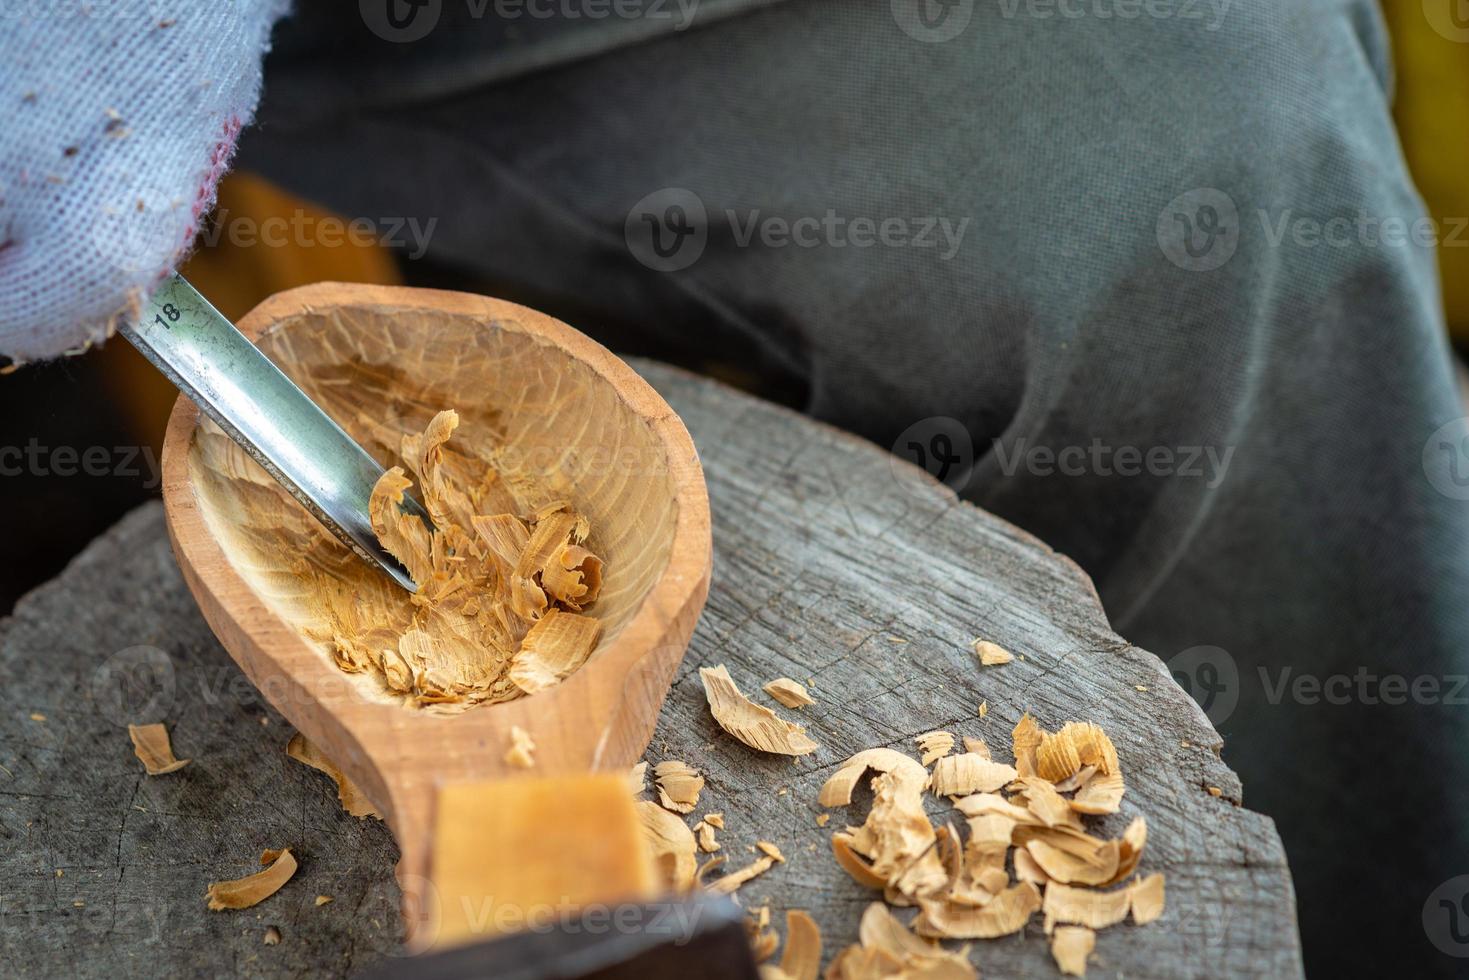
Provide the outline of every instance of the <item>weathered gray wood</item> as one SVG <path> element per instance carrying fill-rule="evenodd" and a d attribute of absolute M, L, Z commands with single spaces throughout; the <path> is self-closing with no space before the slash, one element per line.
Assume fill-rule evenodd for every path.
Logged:
<path fill-rule="evenodd" d="M 687 423 L 703 455 L 714 509 L 716 565 L 709 606 L 661 716 L 648 759 L 680 758 L 705 771 L 708 781 L 699 810 L 726 813 L 725 852 L 738 867 L 758 837 L 777 842 L 790 860 L 742 889 L 745 904 L 812 910 L 832 951 L 853 940 L 860 910 L 873 898 L 834 866 L 814 798 L 830 770 L 853 752 L 879 744 L 911 750 L 913 735 L 936 728 L 982 737 L 1008 753 L 1008 732 L 1024 709 L 1051 727 L 1073 718 L 1097 721 L 1114 737 L 1129 779 L 1123 812 L 1100 825 L 1115 836 L 1135 813 L 1147 815 L 1151 835 L 1142 870 L 1167 873 L 1168 913 L 1149 927 L 1119 926 L 1101 933 L 1090 976 L 1164 977 L 1287 976 L 1301 974 L 1292 887 L 1280 841 L 1268 819 L 1241 808 L 1239 781 L 1217 756 L 1219 737 L 1155 658 L 1112 635 L 1082 573 L 1038 542 L 966 504 L 877 448 L 706 381 L 642 365 Z M 396 951 L 399 938 L 392 838 L 380 824 L 344 816 L 326 779 L 288 760 L 281 750 L 291 731 L 246 683 L 200 619 L 173 565 L 158 505 L 149 505 L 97 540 L 61 577 L 24 599 L 0 634 L 0 974 L 94 976 L 347 974 Z M 755 754 L 722 733 L 708 716 L 696 668 L 724 662 L 748 695 L 777 675 L 812 681 L 818 704 L 796 713 L 824 749 L 796 762 Z M 207 881 L 246 873 L 260 848 L 295 846 L 302 869 L 285 890 L 249 912 L 210 913 L 202 900 Z M 976 944 L 972 957 L 986 976 L 1057 976 L 1037 921 L 1023 936 Z M 196 761 L 175 776 L 144 778 L 122 725 L 138 720 L 166 720 L 179 755 Z M 968 647 L 981 634 L 1025 657 L 1003 667 L 980 669 Z M 862 820 L 861 797 L 851 814 L 833 813 L 832 825 Z M 151 664 L 166 665 L 173 691 L 149 674 Z M 282 931 L 280 946 L 261 943 L 270 924 Z"/>

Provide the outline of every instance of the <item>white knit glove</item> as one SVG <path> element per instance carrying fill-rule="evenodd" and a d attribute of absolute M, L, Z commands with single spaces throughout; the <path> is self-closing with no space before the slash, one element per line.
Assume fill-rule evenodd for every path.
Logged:
<path fill-rule="evenodd" d="M 259 97 L 262 57 L 268 48 L 270 30 L 290 0 L 18 0 L 0 4 L 0 353 L 19 361 L 53 356 L 97 342 L 183 258 L 214 199 L 217 181 L 227 168 L 240 129 L 250 121 Z"/>

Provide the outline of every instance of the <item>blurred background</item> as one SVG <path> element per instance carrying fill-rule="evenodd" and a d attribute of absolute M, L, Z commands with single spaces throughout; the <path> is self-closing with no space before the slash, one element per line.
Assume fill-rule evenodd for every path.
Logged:
<path fill-rule="evenodd" d="M 40 462 L 15 467 L 15 451 L 0 459 L 0 501 L 6 515 L 5 562 L 0 562 L 0 616 L 9 612 L 20 595 L 56 574 L 76 553 L 130 509 L 159 495 L 161 441 L 176 391 L 124 341 L 116 340 L 97 350 L 0 375 L 0 451 L 14 448 Z M 210 234 L 231 221 L 257 229 L 270 218 L 317 227 L 332 216 L 310 202 L 296 198 L 242 170 L 222 181 L 214 225 L 182 272 L 229 317 L 238 319 L 270 293 L 323 280 L 428 286 L 487 292 L 525 301 L 493 283 L 478 282 L 427 257 L 334 235 L 337 245 L 310 239 L 271 246 L 236 244 L 230 234 Z M 1446 228 L 1439 259 L 1447 326 L 1460 355 L 1469 354 L 1469 231 L 1449 240 L 1455 222 L 1469 221 L 1469 63 L 1469 45 L 1453 42 L 1431 28 L 1418 4 L 1388 1 L 1384 11 L 1394 38 L 1397 72 L 1396 112 L 1404 152 L 1429 211 Z M 52 469 L 76 470 L 76 459 L 98 446 L 107 453 L 106 475 L 57 475 Z M 685 364 L 779 401 L 786 392 L 759 389 L 755 379 L 731 374 L 717 364 Z M 563 311 L 548 309 L 618 350 L 626 350 L 614 332 Z M 659 357 L 660 350 L 636 350 L 629 352 Z M 69 446 L 75 456 L 54 453 Z"/>

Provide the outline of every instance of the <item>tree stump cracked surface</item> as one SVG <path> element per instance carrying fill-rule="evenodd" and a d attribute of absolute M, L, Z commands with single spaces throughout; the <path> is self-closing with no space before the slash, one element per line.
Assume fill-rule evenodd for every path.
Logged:
<path fill-rule="evenodd" d="M 854 940 L 860 913 L 876 896 L 850 880 L 830 857 L 830 831 L 863 820 L 868 793 L 819 828 L 817 792 L 832 770 L 854 752 L 881 745 L 916 754 L 914 736 L 935 729 L 984 738 L 1000 758 L 1009 758 L 1009 732 L 1024 710 L 1052 729 L 1072 719 L 1099 722 L 1117 745 L 1129 788 L 1120 814 L 1101 819 L 1096 832 L 1116 837 L 1135 814 L 1147 817 L 1150 837 L 1140 871 L 1167 875 L 1167 912 L 1157 923 L 1101 930 L 1089 977 L 1276 977 L 1302 974 L 1289 869 L 1272 822 L 1241 807 L 1240 781 L 1219 757 L 1220 737 L 1157 659 L 1113 635 L 1084 574 L 1033 538 L 955 498 L 926 475 L 869 444 L 714 383 L 656 365 L 638 365 L 685 421 L 703 458 L 714 517 L 715 569 L 708 606 L 664 706 L 647 760 L 683 759 L 709 780 L 695 814 L 724 812 L 727 829 L 719 837 L 730 869 L 752 861 L 755 839 L 775 841 L 788 859 L 739 890 L 747 908 L 768 904 L 778 926 L 786 908 L 807 908 L 821 925 L 828 955 Z M 60 577 L 25 598 L 0 629 L 0 964 L 16 976 L 349 975 L 401 952 L 395 846 L 383 824 L 345 815 L 327 778 L 285 757 L 291 729 L 240 674 L 196 611 L 170 554 L 160 505 L 150 503 L 95 541 Z M 822 750 L 797 760 L 757 754 L 721 731 L 709 715 L 696 668 L 724 663 L 747 696 L 806 726 Z M 251 910 L 210 913 L 203 898 L 207 882 L 251 873 L 261 849 L 290 845 L 302 867 L 282 891 Z M 970 956 L 985 976 L 1058 976 L 1038 916 L 1021 936 L 976 943 Z M 163 720 L 188 767 L 166 777 L 145 777 L 125 725 Z M 759 688 L 779 675 L 809 682 L 817 703 L 795 712 L 777 707 Z M 977 636 L 993 640 L 1018 655 L 1010 665 L 980 668 L 970 645 Z M 263 944 L 272 925 L 282 941 Z"/>

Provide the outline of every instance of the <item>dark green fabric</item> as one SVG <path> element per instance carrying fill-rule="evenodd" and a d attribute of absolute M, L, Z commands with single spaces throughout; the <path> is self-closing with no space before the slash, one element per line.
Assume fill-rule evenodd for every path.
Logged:
<path fill-rule="evenodd" d="M 1130 3 L 1123 0 L 1032 6 L 1023 0 L 926 4 L 933 32 L 970 18 L 951 40 L 924 40 L 902 12 L 912 1 L 705 5 L 713 16 L 686 30 L 544 22 L 510 40 L 495 19 L 453 21 L 414 45 L 383 44 L 342 20 L 295 24 L 269 70 L 261 127 L 247 137 L 242 161 L 350 215 L 438 217 L 429 256 L 615 341 L 693 363 L 730 362 L 788 393 L 808 412 L 903 451 L 975 450 L 946 474 L 976 503 L 1036 533 L 1089 570 L 1118 632 L 1169 660 L 1212 706 L 1250 805 L 1277 819 L 1295 872 L 1308 968 L 1316 975 L 1449 975 L 1463 962 L 1437 953 L 1422 916 L 1433 889 L 1469 869 L 1465 693 L 1454 679 L 1469 673 L 1469 511 L 1449 468 L 1467 430 L 1434 431 L 1461 416 L 1444 338 L 1431 247 L 1385 242 L 1379 222 L 1422 215 L 1391 126 L 1386 39 L 1371 2 Z M 823 229 L 812 247 L 738 240 L 757 208 L 761 218 L 896 218 L 964 230 L 955 249 L 895 244 L 860 247 Z M 681 271 L 654 271 L 635 230 L 693 199 L 705 207 L 707 244 Z M 1361 673 L 1438 679 L 1434 703 L 1387 704 Z M 1120 447 L 1177 452 L 1150 475 L 1117 475 Z M 1008 462 L 1036 447 L 1067 453 L 1069 476 L 1031 452 L 1014 472 Z M 1301 675 L 1327 682 L 1333 702 L 1291 692 Z M 1296 219 L 1334 223 L 1325 242 Z"/>

